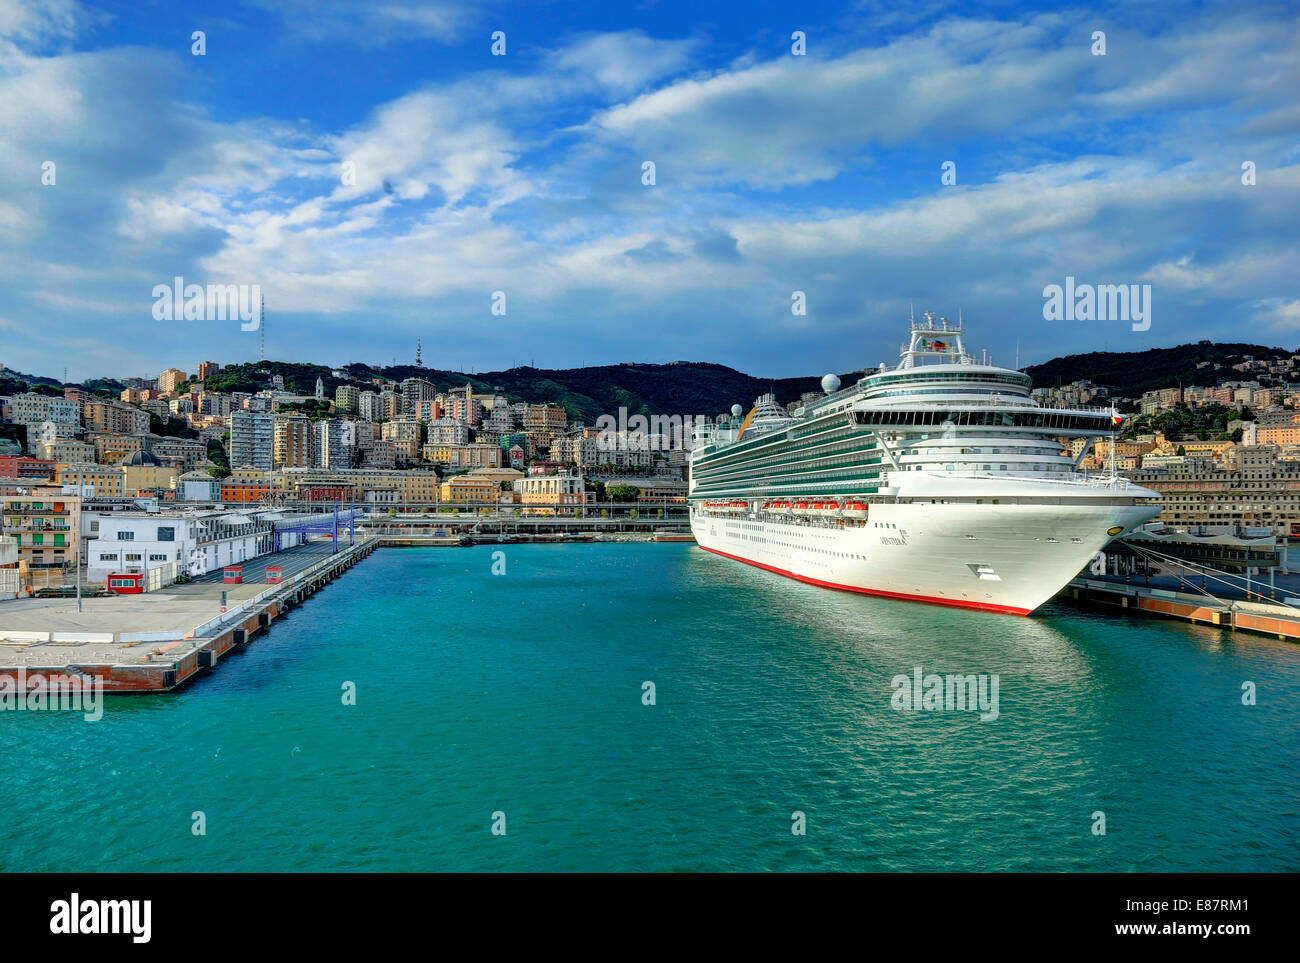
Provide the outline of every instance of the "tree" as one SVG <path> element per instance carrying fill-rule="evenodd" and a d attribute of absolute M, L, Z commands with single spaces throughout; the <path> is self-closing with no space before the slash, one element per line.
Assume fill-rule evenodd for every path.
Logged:
<path fill-rule="evenodd" d="M 617 502 L 631 502 L 636 500 L 640 493 L 640 489 L 636 486 L 625 484 L 621 484 L 607 487 L 607 494 L 610 501 Z"/>

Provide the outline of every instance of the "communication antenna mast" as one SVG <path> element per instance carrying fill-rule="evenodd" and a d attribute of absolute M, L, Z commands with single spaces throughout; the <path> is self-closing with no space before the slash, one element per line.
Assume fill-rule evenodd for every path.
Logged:
<path fill-rule="evenodd" d="M 259 315 L 259 363 L 265 361 L 265 300 L 263 295 L 260 300 Z"/>
<path fill-rule="evenodd" d="M 417 339 L 417 349 L 415 361 L 415 366 L 419 368 L 423 367 L 421 353 L 421 343 L 420 339 Z"/>

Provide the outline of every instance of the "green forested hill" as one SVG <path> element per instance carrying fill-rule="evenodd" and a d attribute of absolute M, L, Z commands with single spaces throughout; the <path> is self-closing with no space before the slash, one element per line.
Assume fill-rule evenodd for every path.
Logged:
<path fill-rule="evenodd" d="M 1025 368 L 1037 387 L 1055 387 L 1083 379 L 1114 388 L 1123 396 L 1136 396 L 1146 391 L 1190 385 L 1206 386 L 1227 380 L 1248 380 L 1250 376 L 1232 371 L 1231 366 L 1250 356 L 1257 359 L 1288 357 L 1294 352 L 1289 349 L 1242 343 L 1216 343 L 1202 341 L 1197 343 L 1135 352 L 1095 352 L 1065 356 Z M 1200 362 L 1210 362 L 1209 367 L 1197 368 Z"/>

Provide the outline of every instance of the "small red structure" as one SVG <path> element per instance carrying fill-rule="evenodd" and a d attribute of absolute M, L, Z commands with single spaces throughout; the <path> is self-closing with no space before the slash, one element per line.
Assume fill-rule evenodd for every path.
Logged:
<path fill-rule="evenodd" d="M 242 571 L 242 566 L 226 566 L 223 570 L 223 583 L 230 584 L 239 584 L 243 582 Z"/>
<path fill-rule="evenodd" d="M 282 566 L 266 566 L 265 578 L 266 584 L 277 584 L 282 582 L 283 576 Z"/>
<path fill-rule="evenodd" d="M 114 594 L 142 594 L 144 590 L 144 573 L 122 573 L 109 575 L 107 579 L 107 589 Z"/>

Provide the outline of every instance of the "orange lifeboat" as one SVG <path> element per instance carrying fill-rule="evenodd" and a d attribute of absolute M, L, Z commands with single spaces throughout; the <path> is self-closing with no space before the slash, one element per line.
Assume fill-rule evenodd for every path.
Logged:
<path fill-rule="evenodd" d="M 841 512 L 845 517 L 855 519 L 866 519 L 868 512 L 867 505 L 860 501 L 846 501 L 841 507 Z"/>

